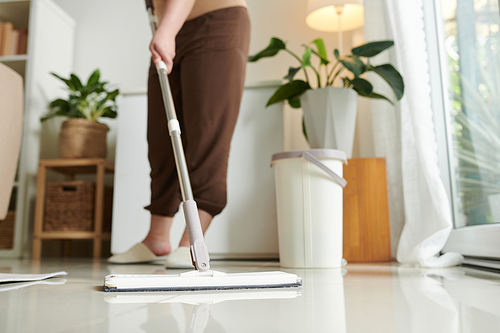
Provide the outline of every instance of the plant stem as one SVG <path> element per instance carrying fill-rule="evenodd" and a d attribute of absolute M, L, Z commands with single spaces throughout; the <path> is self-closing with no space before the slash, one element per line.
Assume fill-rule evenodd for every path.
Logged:
<path fill-rule="evenodd" d="M 338 75 L 343 71 L 344 67 L 342 66 L 337 72 L 334 76 L 331 82 L 331 84 L 332 86 L 334 82 Z"/>
<path fill-rule="evenodd" d="M 289 50 L 290 49 L 285 48 L 284 50 L 287 52 L 299 61 L 302 66 L 302 61 L 296 54 Z M 309 83 L 310 84 L 308 76 L 306 69 L 306 68 L 301 66 L 304 71 L 307 83 Z"/>
<path fill-rule="evenodd" d="M 306 69 L 308 67 L 304 67 L 302 68 L 305 74 L 306 80 L 306 82 L 310 84 L 310 83 Z"/>
<path fill-rule="evenodd" d="M 329 80 L 328 68 L 326 64 L 324 67 L 325 71 L 325 75 L 326 79 L 325 86 L 328 86 Z"/>
<path fill-rule="evenodd" d="M 294 57 L 302 64 L 302 60 L 294 53 L 288 49 L 286 48 L 285 47 L 285 51 L 292 55 Z"/>
<path fill-rule="evenodd" d="M 330 72 L 327 76 L 327 84 L 328 84 L 333 73 L 340 63 L 340 62 L 337 61 Z M 333 80 L 332 83 L 333 85 Z"/>
<path fill-rule="evenodd" d="M 317 77 L 318 84 L 318 88 L 321 88 L 321 80 L 319 72 L 312 66 L 311 67 L 315 73 Z"/>

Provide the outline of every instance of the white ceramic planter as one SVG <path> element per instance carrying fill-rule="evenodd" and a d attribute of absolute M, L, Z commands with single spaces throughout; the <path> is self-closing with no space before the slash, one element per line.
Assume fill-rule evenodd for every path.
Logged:
<path fill-rule="evenodd" d="M 319 89 L 309 90 L 301 96 L 301 103 L 303 111 L 306 130 L 311 148 L 316 148 L 337 149 L 345 152 L 348 158 L 352 158 L 353 143 L 354 139 L 357 109 L 357 100 L 358 96 L 357 92 L 349 88 L 343 88 L 328 87 Z"/>

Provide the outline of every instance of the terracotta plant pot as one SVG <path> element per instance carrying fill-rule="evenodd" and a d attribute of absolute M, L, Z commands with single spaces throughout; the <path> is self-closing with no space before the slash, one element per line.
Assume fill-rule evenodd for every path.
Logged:
<path fill-rule="evenodd" d="M 108 128 L 106 125 L 83 119 L 76 118 L 74 119 L 69 119 L 62 124 L 59 136 L 59 154 L 60 158 L 105 158 L 107 153 L 107 143 L 106 143 Z"/>

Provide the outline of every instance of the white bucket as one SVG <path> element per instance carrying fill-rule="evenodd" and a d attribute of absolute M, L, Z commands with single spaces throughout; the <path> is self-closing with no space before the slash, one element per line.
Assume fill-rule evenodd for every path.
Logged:
<path fill-rule="evenodd" d="M 341 268 L 342 257 L 343 223 L 343 188 L 347 182 L 342 178 L 343 170 L 343 163 L 347 163 L 346 154 L 342 151 L 330 149 L 312 149 L 311 150 L 284 152 L 273 155 L 271 164 L 275 169 L 280 265 L 284 267 L 299 268 Z"/>

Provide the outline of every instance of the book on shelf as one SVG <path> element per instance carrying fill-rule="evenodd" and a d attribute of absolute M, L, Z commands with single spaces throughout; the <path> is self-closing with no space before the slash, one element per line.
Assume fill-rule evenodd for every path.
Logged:
<path fill-rule="evenodd" d="M 0 56 L 22 55 L 27 53 L 27 29 L 23 28 L 19 29 L 15 29 L 11 22 L 5 21 L 7 22 L 0 22 Z"/>
<path fill-rule="evenodd" d="M 26 28 L 22 28 L 20 29 L 19 30 L 19 35 L 18 46 L 16 54 L 20 55 L 25 54 L 27 54 L 27 46 L 28 32 Z"/>
<path fill-rule="evenodd" d="M 19 30 L 15 29 L 11 31 L 13 32 L 12 33 L 10 43 L 10 45 L 8 55 L 16 55 L 17 53 L 19 41 Z"/>

